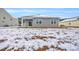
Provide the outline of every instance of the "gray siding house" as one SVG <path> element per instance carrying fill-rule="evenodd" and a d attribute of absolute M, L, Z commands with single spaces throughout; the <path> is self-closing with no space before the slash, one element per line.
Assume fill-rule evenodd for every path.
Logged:
<path fill-rule="evenodd" d="M 9 26 L 17 26 L 18 24 L 18 19 L 10 15 L 5 9 L 1 8 L 0 9 L 0 27 Z"/>
<path fill-rule="evenodd" d="M 55 17 L 44 15 L 33 15 L 29 16 L 24 16 L 20 18 L 21 20 L 21 27 L 37 27 L 35 28 L 42 27 L 40 28 L 48 27 L 52 28 L 53 27 L 58 27 L 58 23 L 60 19 L 59 17 Z"/>

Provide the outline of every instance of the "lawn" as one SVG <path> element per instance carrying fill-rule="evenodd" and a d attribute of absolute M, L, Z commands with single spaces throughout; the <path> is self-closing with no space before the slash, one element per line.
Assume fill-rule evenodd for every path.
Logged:
<path fill-rule="evenodd" d="M 0 27 L 0 51 L 79 51 L 79 28 L 19 28 L 5 27 Z"/>

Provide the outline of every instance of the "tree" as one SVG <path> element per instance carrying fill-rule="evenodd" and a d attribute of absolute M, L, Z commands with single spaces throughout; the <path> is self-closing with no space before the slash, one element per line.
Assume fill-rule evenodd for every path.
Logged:
<path fill-rule="evenodd" d="M 20 27 L 21 25 L 21 18 L 18 18 L 18 21 Z"/>

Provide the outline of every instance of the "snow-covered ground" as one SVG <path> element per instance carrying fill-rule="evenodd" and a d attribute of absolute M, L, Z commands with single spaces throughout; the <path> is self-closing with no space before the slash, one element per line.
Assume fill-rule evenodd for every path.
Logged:
<path fill-rule="evenodd" d="M 1 27 L 0 30 L 0 51 L 79 51 L 79 28 L 69 28 L 65 29 L 57 28 L 13 28 L 7 27 L 9 28 L 3 27 Z"/>

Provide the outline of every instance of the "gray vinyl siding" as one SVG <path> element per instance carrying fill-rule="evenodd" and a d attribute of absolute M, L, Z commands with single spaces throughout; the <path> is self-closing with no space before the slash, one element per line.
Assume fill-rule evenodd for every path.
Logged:
<path fill-rule="evenodd" d="M 26 18 L 28 17 L 23 17 L 22 20 L 24 20 L 23 25 L 22 23 L 22 27 L 58 27 L 59 18 L 41 18 L 43 17 L 38 18 L 36 17 L 37 18 L 30 17 Z M 32 20 L 31 23 L 32 21 L 32 26 L 29 26 L 29 20 L 32 19 Z M 53 23 L 50 22 L 54 21 L 53 22 Z M 40 22 L 41 20 L 41 24 Z M 57 23 L 54 23 L 55 22 Z"/>
<path fill-rule="evenodd" d="M 0 26 L 6 26 L 4 25 L 13 26 L 18 26 L 18 19 L 13 17 L 7 12 L 2 8 L 0 8 Z M 11 19 L 12 19 L 12 20 L 11 21 Z"/>

